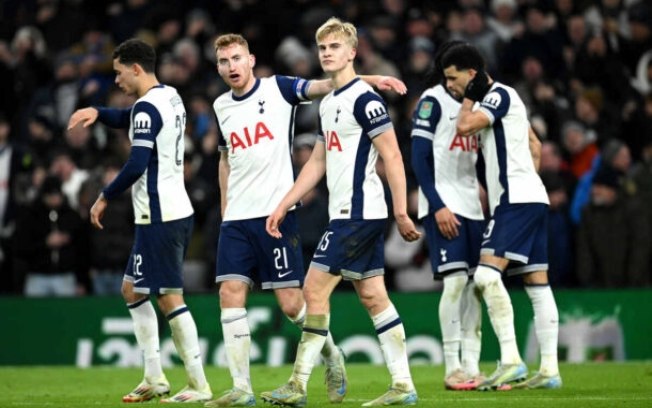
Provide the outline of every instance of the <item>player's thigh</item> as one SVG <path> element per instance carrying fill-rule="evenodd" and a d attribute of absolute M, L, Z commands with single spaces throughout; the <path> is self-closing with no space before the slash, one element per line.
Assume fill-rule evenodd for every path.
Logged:
<path fill-rule="evenodd" d="M 534 248 L 534 244 L 537 237 L 546 221 L 547 205 L 535 203 L 525 204 L 510 204 L 498 206 L 493 218 L 489 222 L 483 236 L 481 255 L 491 255 L 523 264 L 527 264 Z"/>
<path fill-rule="evenodd" d="M 303 263 L 302 248 L 295 212 L 290 212 L 279 227 L 282 237 L 278 239 L 271 236 L 265 231 L 265 218 L 256 220 L 257 225 L 252 225 L 251 234 L 256 237 L 252 241 L 258 264 L 258 271 L 262 289 L 300 288 L 303 284 L 305 276 Z"/>
<path fill-rule="evenodd" d="M 331 221 L 314 254 L 311 266 L 335 275 L 341 275 L 348 280 L 355 280 L 384 274 L 384 229 L 386 225 L 386 219 L 377 220 L 335 220 Z"/>
<path fill-rule="evenodd" d="M 440 231 L 433 217 L 429 216 L 424 219 L 423 223 L 426 233 L 426 238 L 429 249 L 429 255 L 433 272 L 435 279 L 441 279 L 448 274 L 460 271 L 467 272 L 477 266 L 480 249 L 480 239 L 482 232 L 482 221 L 476 221 L 457 216 L 461 223 L 458 229 L 459 235 L 452 239 L 447 239 Z"/>
<path fill-rule="evenodd" d="M 167 222 L 136 226 L 136 237 L 125 275 L 125 280 L 133 282 L 134 292 L 142 294 L 152 294 L 157 295 L 174 293 L 179 294 L 183 292 L 183 263 L 192 232 L 193 220 L 192 216 L 187 218 Z"/>
<path fill-rule="evenodd" d="M 257 268 L 258 262 L 248 229 L 247 220 L 241 221 L 226 221 L 221 224 L 220 229 L 220 235 L 217 247 L 216 272 L 216 283 L 220 284 L 227 281 L 240 281 L 251 287 L 254 283 L 255 279 L 255 272 Z"/>

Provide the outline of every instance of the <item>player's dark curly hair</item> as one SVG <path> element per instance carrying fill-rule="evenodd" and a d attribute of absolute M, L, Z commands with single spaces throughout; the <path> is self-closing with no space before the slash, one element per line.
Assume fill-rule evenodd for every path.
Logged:
<path fill-rule="evenodd" d="M 429 70 L 426 77 L 426 83 L 428 87 L 431 87 L 438 84 L 445 84 L 444 69 L 442 65 L 442 59 L 445 53 L 451 48 L 459 45 L 466 44 L 465 42 L 458 40 L 449 40 L 451 41 L 444 42 L 438 49 L 434 57 L 434 61 Z"/>
<path fill-rule="evenodd" d="M 138 39 L 129 39 L 120 44 L 113 52 L 113 59 L 117 59 L 122 64 L 126 65 L 139 64 L 145 72 L 151 73 L 155 72 L 156 58 L 156 54 L 154 48 L 148 44 Z"/>
<path fill-rule="evenodd" d="M 464 43 L 449 48 L 443 55 L 441 60 L 442 70 L 451 66 L 455 66 L 459 70 L 473 69 L 477 71 L 485 70 L 485 63 L 484 59 L 476 47 L 468 43 Z"/>

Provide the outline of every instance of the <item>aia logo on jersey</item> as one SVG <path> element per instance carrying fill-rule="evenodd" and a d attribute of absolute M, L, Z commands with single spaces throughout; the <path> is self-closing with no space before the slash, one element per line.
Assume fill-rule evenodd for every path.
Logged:
<path fill-rule="evenodd" d="M 453 151 L 456 149 L 460 149 L 464 152 L 477 152 L 480 147 L 480 137 L 476 134 L 467 137 L 456 134 L 451 143 L 449 147 L 449 151 Z"/>
<path fill-rule="evenodd" d="M 365 109 L 365 113 L 370 122 L 370 124 L 374 124 L 379 122 L 385 120 L 388 116 L 386 109 L 382 103 L 376 100 L 372 100 L 366 104 Z"/>
<path fill-rule="evenodd" d="M 258 122 L 255 126 L 255 128 L 252 133 L 246 126 L 243 130 L 241 136 L 235 132 L 230 133 L 231 152 L 234 153 L 237 148 L 245 149 L 259 143 L 264 138 L 271 140 L 275 139 L 273 135 L 263 122 Z"/>
<path fill-rule="evenodd" d="M 328 151 L 337 150 L 341 152 L 343 150 L 338 136 L 336 132 L 334 131 L 326 131 L 324 132 L 326 148 Z"/>
<path fill-rule="evenodd" d="M 134 117 L 133 122 L 134 130 L 134 134 L 147 134 L 151 133 L 151 117 L 147 113 L 143 112 L 138 112 Z"/>

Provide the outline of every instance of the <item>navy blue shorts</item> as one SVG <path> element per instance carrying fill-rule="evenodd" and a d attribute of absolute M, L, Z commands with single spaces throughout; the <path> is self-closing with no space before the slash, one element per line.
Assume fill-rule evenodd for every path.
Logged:
<path fill-rule="evenodd" d="M 167 222 L 143 225 L 135 224 L 135 239 L 130 258 L 125 273 L 125 280 L 132 282 L 136 293 L 147 294 L 157 294 L 183 293 L 183 263 L 193 229 L 194 217 L 190 216 L 186 218 Z"/>
<path fill-rule="evenodd" d="M 469 273 L 473 273 L 478 263 L 483 230 L 487 223 L 483 220 L 471 220 L 456 214 L 456 218 L 462 223 L 458 228 L 459 234 L 456 238 L 449 240 L 442 235 L 438 227 L 433 213 L 423 219 L 423 223 L 426 233 L 426 238 L 428 245 L 433 274 L 435 279 L 442 279 L 446 275 L 453 272 L 462 271 Z"/>
<path fill-rule="evenodd" d="M 508 276 L 548 269 L 548 205 L 541 203 L 526 203 L 524 204 L 515 204 L 499 205 L 496 209 L 493 217 L 489 222 L 483 236 L 481 254 L 487 254 L 505 258 L 511 261 L 507 271 Z"/>
<path fill-rule="evenodd" d="M 335 275 L 340 275 L 347 280 L 359 280 L 384 274 L 384 232 L 386 225 L 387 219 L 371 220 L 359 220 L 337 219 L 330 222 L 316 249 L 310 266 Z"/>
<path fill-rule="evenodd" d="M 298 232 L 295 213 L 289 212 L 279 228 L 283 236 L 280 240 L 267 234 L 265 227 L 266 217 L 244 220 L 228 221 L 221 223 L 217 252 L 216 282 L 221 282 L 229 280 L 240 280 L 252 287 L 257 277 L 263 289 L 275 289 L 302 286 L 305 274 L 303 264 L 301 243 Z"/>

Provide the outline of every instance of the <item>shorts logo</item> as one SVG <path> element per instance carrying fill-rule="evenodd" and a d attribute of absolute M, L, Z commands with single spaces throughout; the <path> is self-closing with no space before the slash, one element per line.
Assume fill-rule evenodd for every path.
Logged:
<path fill-rule="evenodd" d="M 292 273 L 293 271 L 294 270 L 290 270 L 283 273 L 281 272 L 278 273 L 278 277 L 281 278 L 282 278 Z"/>
<path fill-rule="evenodd" d="M 445 249 L 440 249 L 440 254 L 442 263 L 447 261 L 447 250 Z"/>
<path fill-rule="evenodd" d="M 143 112 L 138 112 L 135 116 L 133 120 L 134 129 L 134 133 L 137 134 L 151 133 L 151 117 L 147 113 Z"/>
<path fill-rule="evenodd" d="M 418 112 L 418 116 L 423 119 L 428 119 L 431 115 L 432 113 L 433 103 L 429 101 L 423 101 L 420 106 Z"/>
<path fill-rule="evenodd" d="M 365 109 L 365 113 L 371 124 L 375 124 L 381 121 L 387 119 L 388 115 L 385 108 L 382 103 L 376 100 L 372 100 L 366 104 Z"/>

